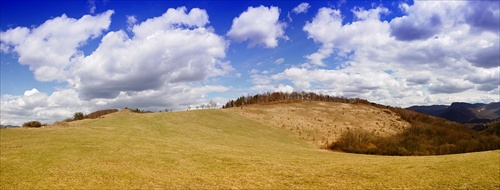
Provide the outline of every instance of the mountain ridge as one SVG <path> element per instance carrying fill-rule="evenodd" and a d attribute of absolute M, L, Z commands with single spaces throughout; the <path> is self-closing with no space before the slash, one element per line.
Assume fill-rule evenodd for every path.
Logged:
<path fill-rule="evenodd" d="M 489 122 L 494 120 L 500 117 L 500 102 L 492 102 L 487 104 L 483 103 L 473 103 L 459 102 L 455 102 L 448 106 L 446 105 L 415 106 L 413 106 L 406 108 L 408 109 L 423 113 L 434 116 L 461 123 L 480 123 Z"/>

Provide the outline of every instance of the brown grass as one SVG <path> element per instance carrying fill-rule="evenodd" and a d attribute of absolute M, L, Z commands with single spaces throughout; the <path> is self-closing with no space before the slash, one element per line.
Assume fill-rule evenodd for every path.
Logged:
<path fill-rule="evenodd" d="M 267 124 L 290 131 L 295 135 L 312 143 L 319 147 L 325 148 L 333 142 L 337 141 L 343 133 L 350 130 L 363 129 L 375 135 L 384 137 L 394 135 L 403 131 L 411 125 L 402 119 L 395 113 L 388 109 L 383 109 L 363 104 L 354 104 L 311 101 L 312 102 L 305 101 L 297 103 L 258 105 L 248 105 L 248 106 L 225 109 L 223 111 L 235 112 L 248 118 Z"/>

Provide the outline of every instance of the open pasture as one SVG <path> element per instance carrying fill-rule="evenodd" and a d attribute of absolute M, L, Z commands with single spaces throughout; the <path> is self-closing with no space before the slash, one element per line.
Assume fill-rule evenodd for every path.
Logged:
<path fill-rule="evenodd" d="M 196 111 L 142 114 L 121 111 L 99 119 L 71 122 L 69 126 L 55 126 L 36 129 L 0 129 L 0 189 L 146 189 L 161 188 L 204 189 L 292 189 L 300 188 L 311 189 L 350 189 L 361 188 L 380 189 L 395 188 L 428 189 L 450 188 L 455 189 L 500 189 L 500 151 L 492 151 L 453 155 L 412 157 L 382 156 L 351 154 L 322 150 L 284 130 L 249 119 L 233 112 L 218 110 L 201 110 Z"/>

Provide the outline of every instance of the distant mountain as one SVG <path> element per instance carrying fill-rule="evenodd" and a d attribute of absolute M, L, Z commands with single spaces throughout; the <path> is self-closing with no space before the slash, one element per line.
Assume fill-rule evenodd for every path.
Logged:
<path fill-rule="evenodd" d="M 21 126 L 7 125 L 0 125 L 0 128 L 18 128 Z"/>
<path fill-rule="evenodd" d="M 428 115 L 438 116 L 444 109 L 445 109 L 449 107 L 450 106 L 440 105 L 434 105 L 430 106 L 414 106 L 407 108 L 418 112 L 429 114 Z"/>
<path fill-rule="evenodd" d="M 414 106 L 407 108 L 409 109 L 420 112 L 435 116 L 454 121 L 461 123 L 479 123 L 488 122 L 496 119 L 500 117 L 500 102 L 495 102 L 487 104 L 478 103 L 474 104 L 460 102 L 456 102 L 451 104 L 450 106 L 443 105 L 421 106 Z"/>

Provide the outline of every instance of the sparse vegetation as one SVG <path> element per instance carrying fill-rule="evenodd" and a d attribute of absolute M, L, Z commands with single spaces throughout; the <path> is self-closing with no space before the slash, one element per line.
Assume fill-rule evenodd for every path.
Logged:
<path fill-rule="evenodd" d="M 58 122 L 54 123 L 55 125 L 56 123 L 58 124 L 76 121 L 86 119 L 94 119 L 99 118 L 105 115 L 119 111 L 118 109 L 108 109 L 104 110 L 99 110 L 86 115 L 82 112 L 78 112 L 74 113 L 73 118 L 68 118 Z M 139 113 L 145 113 L 145 112 L 138 109 L 137 109 Z M 124 108 L 127 109 L 129 108 Z M 65 123 L 64 125 L 66 125 Z"/>
<path fill-rule="evenodd" d="M 117 109 L 107 109 L 103 110 L 99 110 L 91 113 L 86 116 L 86 118 L 93 119 L 95 119 L 103 116 L 109 114 L 114 113 L 120 111 Z"/>
<path fill-rule="evenodd" d="M 152 111 L 146 110 L 142 110 L 138 108 L 134 109 L 130 109 L 126 107 L 125 109 L 132 111 L 130 112 L 139 113 L 154 113 Z"/>
<path fill-rule="evenodd" d="M 201 108 L 202 109 L 213 109 L 217 108 L 218 104 L 212 100 L 211 101 L 205 104 L 197 105 L 193 107 L 190 104 L 187 108 L 187 110 L 191 110 L 192 108 L 196 108 L 197 110 Z"/>

